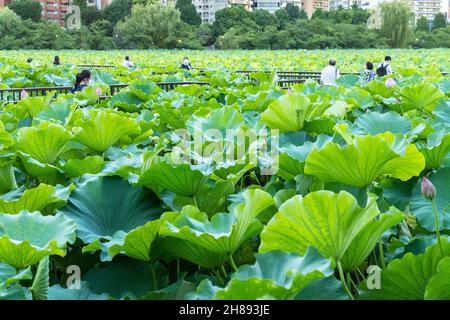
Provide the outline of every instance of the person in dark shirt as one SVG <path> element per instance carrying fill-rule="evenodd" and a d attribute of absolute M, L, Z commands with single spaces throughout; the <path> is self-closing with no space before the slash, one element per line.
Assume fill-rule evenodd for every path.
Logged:
<path fill-rule="evenodd" d="M 91 72 L 88 70 L 83 70 L 83 71 L 76 75 L 76 80 L 73 88 L 70 92 L 74 93 L 78 91 L 84 91 L 82 90 L 86 87 L 88 87 L 91 76 Z"/>
<path fill-rule="evenodd" d="M 183 69 L 187 69 L 188 70 L 192 69 L 192 67 L 189 61 L 188 57 L 184 57 L 183 60 L 183 62 L 180 67 Z"/>
<path fill-rule="evenodd" d="M 59 56 L 55 56 L 54 59 L 53 64 L 56 65 L 60 65 L 60 61 Z"/>

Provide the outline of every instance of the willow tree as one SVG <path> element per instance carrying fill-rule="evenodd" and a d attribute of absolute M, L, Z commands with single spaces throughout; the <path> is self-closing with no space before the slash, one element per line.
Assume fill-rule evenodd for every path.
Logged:
<path fill-rule="evenodd" d="M 412 35 L 412 29 L 414 18 L 414 14 L 411 9 L 411 2 L 408 0 L 397 0 L 390 2 L 385 2 L 380 5 L 381 11 L 381 35 L 387 39 L 391 47 L 404 47 L 410 39 Z"/>

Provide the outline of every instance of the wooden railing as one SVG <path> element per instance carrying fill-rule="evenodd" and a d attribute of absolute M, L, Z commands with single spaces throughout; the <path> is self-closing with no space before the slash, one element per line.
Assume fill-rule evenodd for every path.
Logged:
<path fill-rule="evenodd" d="M 66 94 L 71 93 L 72 87 L 66 86 L 62 86 L 58 87 L 38 87 L 20 88 L 16 88 L 0 89 L 0 101 L 16 102 L 20 100 L 22 92 L 23 90 L 30 97 L 45 96 L 51 91 L 55 93 L 55 96 L 61 94 Z M 186 82 L 158 82 L 155 84 L 165 91 L 172 90 L 179 86 L 192 85 L 209 85 L 209 82 L 188 81 Z M 118 92 L 125 87 L 129 86 L 129 84 L 113 84 L 109 85 L 110 89 L 110 94 L 111 96 Z"/>
<path fill-rule="evenodd" d="M 93 69 L 112 69 L 116 67 L 113 65 L 106 65 L 88 64 L 80 64 L 76 66 L 80 68 Z"/>

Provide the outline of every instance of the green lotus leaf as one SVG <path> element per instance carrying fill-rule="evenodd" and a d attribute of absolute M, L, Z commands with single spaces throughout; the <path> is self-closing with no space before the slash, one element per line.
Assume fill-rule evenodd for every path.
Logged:
<path fill-rule="evenodd" d="M 151 251 L 151 259 L 156 260 L 173 261 L 174 259 L 181 258 L 187 261 L 189 261 L 207 269 L 214 269 L 223 265 L 229 257 L 224 254 L 215 252 L 204 248 L 194 243 L 189 242 L 183 239 L 169 236 L 161 236 L 161 234 L 154 244 Z"/>
<path fill-rule="evenodd" d="M 219 130 L 223 138 L 226 138 L 226 130 L 238 129 L 244 124 L 245 120 L 243 116 L 236 110 L 228 107 L 223 107 L 212 111 L 207 118 L 200 117 L 195 115 L 190 118 L 187 123 L 187 127 L 190 129 L 191 133 L 200 133 L 205 140 L 209 138 L 208 130 L 216 130 L 215 131 Z M 215 133 L 210 133 L 213 135 Z"/>
<path fill-rule="evenodd" d="M 380 285 L 380 289 L 364 290 L 361 296 L 364 299 L 401 300 L 422 300 L 429 294 L 431 299 L 434 293 L 440 294 L 441 290 L 446 290 L 448 295 L 448 287 L 442 282 L 437 283 L 438 279 L 442 276 L 442 268 L 445 268 L 450 255 L 450 244 L 447 239 L 441 238 L 442 247 L 444 252 L 444 256 L 442 256 L 439 246 L 437 243 L 427 248 L 424 254 L 415 255 L 408 253 L 400 259 L 396 259 L 390 262 L 387 268 L 381 272 Z M 441 267 L 441 274 L 438 274 L 438 268 L 442 260 L 446 260 Z M 436 275 L 438 276 L 433 282 L 429 281 Z M 430 293 L 428 293 L 428 285 L 430 282 Z"/>
<path fill-rule="evenodd" d="M 43 163 L 53 164 L 62 152 L 67 143 L 72 139 L 72 135 L 62 126 L 54 123 L 43 121 L 37 126 L 21 128 L 18 132 L 17 143 L 18 149 L 35 159 Z"/>
<path fill-rule="evenodd" d="M 218 299 L 235 300 L 252 300 L 262 298 L 267 295 L 277 299 L 291 299 L 307 285 L 312 282 L 320 278 L 329 276 L 334 273 L 329 261 L 319 254 L 315 248 L 308 248 L 304 256 L 299 256 L 294 254 L 276 251 L 256 255 L 256 264 L 243 266 L 232 276 L 230 281 L 226 287 L 216 292 L 214 298 Z"/>
<path fill-rule="evenodd" d="M 380 81 L 370 81 L 365 87 L 367 91 L 368 91 L 373 95 L 378 95 L 384 98 L 389 98 L 393 96 L 395 91 L 391 88 L 387 88 L 384 82 Z"/>
<path fill-rule="evenodd" d="M 9 265 L 4 263 L 0 263 L 0 288 L 7 288 L 13 283 L 18 282 L 22 280 L 31 280 L 33 276 L 32 272 L 31 272 L 30 268 L 28 268 L 18 271 L 13 267 Z"/>
<path fill-rule="evenodd" d="M 32 294 L 33 300 L 48 300 L 49 278 L 49 259 L 47 255 L 39 262 L 37 270 L 32 285 L 30 289 Z"/>
<path fill-rule="evenodd" d="M 49 177 L 56 175 L 62 172 L 56 165 L 51 164 L 47 163 L 43 163 L 35 159 L 29 155 L 18 150 L 18 155 L 23 165 L 25 170 L 29 175 L 33 177 L 38 177 L 42 181 L 47 181 Z"/>
<path fill-rule="evenodd" d="M 53 94 L 47 94 L 46 96 L 34 97 L 28 97 L 19 101 L 16 105 L 16 113 L 19 118 L 25 118 L 26 116 L 35 117 L 39 114 L 39 112 L 48 107 L 54 96 Z"/>
<path fill-rule="evenodd" d="M 441 259 L 437 267 L 436 273 L 430 278 L 427 284 L 424 298 L 427 300 L 450 300 L 450 257 L 446 257 Z"/>
<path fill-rule="evenodd" d="M 325 278 L 320 278 L 312 282 L 302 289 L 294 298 L 294 300 L 348 300 L 348 296 L 342 286 L 341 282 L 337 280 L 334 276 L 330 276 Z"/>
<path fill-rule="evenodd" d="M 352 88 L 352 90 L 347 96 L 346 102 L 358 107 L 364 110 L 371 107 L 375 104 L 375 100 L 374 99 L 370 93 L 362 89 Z"/>
<path fill-rule="evenodd" d="M 184 300 L 185 296 L 190 293 L 196 290 L 196 286 L 194 283 L 183 280 L 185 279 L 181 279 L 176 282 L 162 289 L 157 290 L 149 292 L 144 296 L 140 299 L 147 300 Z"/>
<path fill-rule="evenodd" d="M 151 247 L 159 232 L 161 226 L 166 219 L 172 215 L 177 214 L 168 212 L 164 214 L 161 218 L 148 222 L 144 225 L 136 228 L 127 233 L 122 231 L 116 232 L 109 243 L 100 243 L 100 248 L 104 248 L 103 250 L 108 253 L 111 259 L 118 254 L 122 254 L 135 259 L 143 261 L 151 261 L 152 259 L 150 252 Z"/>
<path fill-rule="evenodd" d="M 17 214 L 23 210 L 27 210 L 31 212 L 35 211 L 39 211 L 43 212 L 56 207 L 60 207 L 66 203 L 70 193 L 74 188 L 73 184 L 66 187 L 60 185 L 54 186 L 41 183 L 37 187 L 30 189 L 26 189 L 22 187 L 0 196 L 0 212 L 12 214 Z"/>
<path fill-rule="evenodd" d="M 403 87 L 400 91 L 400 98 L 402 102 L 399 106 L 399 108 L 402 112 L 406 112 L 410 110 L 417 109 L 424 109 L 430 112 L 436 107 L 437 103 L 440 99 L 445 97 L 445 95 L 440 89 L 429 82 L 420 82 Z"/>
<path fill-rule="evenodd" d="M 13 143 L 13 140 L 10 133 L 6 130 L 4 125 L 2 121 L 0 121 L 0 149 L 4 149 L 5 146 L 10 144 Z"/>
<path fill-rule="evenodd" d="M 99 97 L 97 93 L 97 88 L 100 88 L 99 87 L 103 89 L 105 86 L 97 85 L 93 86 L 90 86 L 83 89 L 83 91 L 76 91 L 74 95 L 76 99 L 77 99 L 79 104 L 86 106 L 90 106 L 94 105 L 99 101 Z M 101 92 L 106 92 L 108 90 L 101 90 L 103 91 Z M 107 86 L 106 87 L 107 88 L 109 89 Z"/>
<path fill-rule="evenodd" d="M 386 132 L 390 132 L 394 133 L 405 134 L 411 131 L 412 125 L 410 120 L 399 115 L 398 113 L 394 112 L 381 113 L 377 112 L 369 112 L 358 117 L 354 122 L 355 126 L 351 131 L 357 134 L 363 134 L 375 135 Z"/>
<path fill-rule="evenodd" d="M 227 214 L 220 213 L 213 216 L 210 222 L 205 214 L 196 213 L 195 215 L 181 214 L 172 221 L 168 220 L 161 229 L 161 234 L 186 240 L 211 251 L 231 255 L 244 241 L 256 233 L 260 227 L 258 222 L 255 219 L 259 213 L 274 204 L 273 198 L 267 193 L 261 190 L 255 189 L 250 189 L 242 193 L 243 202 L 235 203 L 231 208 L 231 213 Z"/>
<path fill-rule="evenodd" d="M 14 173 L 13 167 L 11 163 L 6 163 L 2 165 L 0 165 L 0 194 L 4 194 L 12 189 L 17 188 L 17 184 Z"/>
<path fill-rule="evenodd" d="M 122 137 L 130 135 L 139 135 L 141 130 L 136 120 L 121 115 L 112 111 L 98 110 L 87 110 L 82 120 L 76 123 L 78 127 L 74 128 L 75 138 L 78 141 L 96 151 L 103 152 L 110 147 L 119 141 Z"/>
<path fill-rule="evenodd" d="M 121 91 L 113 96 L 109 102 L 109 106 L 113 108 L 116 107 L 121 109 L 127 112 L 135 112 L 139 110 L 141 105 L 143 104 L 143 101 L 135 95 L 133 93 L 125 91 Z"/>
<path fill-rule="evenodd" d="M 60 210 L 68 217 L 74 220 L 76 224 L 77 232 L 78 237 L 86 243 L 90 243 L 100 239 L 109 240 L 119 231 L 128 232 L 140 226 L 144 225 L 149 221 L 159 218 L 162 211 L 159 200 L 152 192 L 141 187 L 133 187 L 126 181 L 116 176 L 110 177 L 100 177 L 83 185 L 75 189 L 69 197 L 67 205 Z"/>
<path fill-rule="evenodd" d="M 64 288 L 58 284 L 52 286 L 48 288 L 48 300 L 108 300 L 108 294 L 98 294 L 92 293 L 88 286 L 88 282 L 81 281 L 80 285 L 80 289 L 72 289 Z"/>
<path fill-rule="evenodd" d="M 0 261 L 4 262 L 18 269 L 22 269 L 35 264 L 47 255 L 55 255 L 64 256 L 67 243 L 73 244 L 76 238 L 74 222 L 65 217 L 62 213 L 54 216 L 43 216 L 38 212 L 31 213 L 25 210 L 15 215 L 0 214 Z"/>
<path fill-rule="evenodd" d="M 60 100 L 50 104 L 49 106 L 45 107 L 37 114 L 36 118 L 47 121 L 52 121 L 56 120 L 63 124 L 65 124 L 71 114 L 73 110 L 71 104 L 66 100 Z"/>
<path fill-rule="evenodd" d="M 143 185 L 156 191 L 158 187 L 164 190 L 169 190 L 179 195 L 186 196 L 193 196 L 198 194 L 201 190 L 203 186 L 208 180 L 209 176 L 204 174 L 202 171 L 195 169 L 189 164 L 184 163 L 176 165 L 172 164 L 167 159 L 159 158 L 145 158 L 141 174 L 139 177 L 138 184 Z"/>
<path fill-rule="evenodd" d="M 353 241 L 364 228 L 380 213 L 376 204 L 376 197 L 370 196 L 364 209 L 359 206 L 356 199 L 349 193 L 342 191 L 337 194 L 330 191 L 319 191 L 310 193 L 304 197 L 297 195 L 284 203 L 261 233 L 261 241 L 260 252 L 265 252 L 273 250 L 279 250 L 304 255 L 308 246 L 313 246 L 318 249 L 321 254 L 328 258 L 333 258 L 337 261 L 341 260 Z"/>
<path fill-rule="evenodd" d="M 438 169 L 449 156 L 450 150 L 450 132 L 446 132 L 442 131 L 428 135 L 427 140 L 427 145 L 419 149 L 425 158 L 426 166 L 427 169 Z"/>
<path fill-rule="evenodd" d="M 381 237 L 387 230 L 396 225 L 405 218 L 404 214 L 393 207 L 390 212 L 380 215 L 379 219 L 370 222 L 359 232 L 346 251 L 342 259 L 343 271 L 351 271 L 359 267 L 370 254 Z"/>
<path fill-rule="evenodd" d="M 147 101 L 154 95 L 158 94 L 163 91 L 155 84 L 155 83 L 145 79 L 134 81 L 133 81 L 128 88 L 130 93 L 134 94 L 138 98 L 143 101 Z"/>
<path fill-rule="evenodd" d="M 305 120 L 309 120 L 314 112 L 314 106 L 312 106 L 309 99 L 299 93 L 293 93 L 295 94 L 285 95 L 276 100 L 271 103 L 261 116 L 261 121 L 265 123 L 270 129 L 278 129 L 282 132 L 299 131 L 303 128 Z"/>
<path fill-rule="evenodd" d="M 335 143 L 329 143 L 319 150 L 316 149 L 311 152 L 306 160 L 305 169 L 306 174 L 316 176 L 325 182 L 341 182 L 352 186 L 361 187 L 366 187 L 377 178 L 382 175 L 390 176 L 404 181 L 408 180 L 414 176 L 418 176 L 425 166 L 425 160 L 414 144 L 406 145 L 389 132 L 387 132 L 381 135 L 356 137 L 351 143 L 343 147 Z M 402 148 L 397 148 L 398 144 Z"/>
<path fill-rule="evenodd" d="M 305 162 L 308 156 L 314 148 L 321 150 L 320 149 L 326 144 L 331 141 L 331 137 L 325 135 L 321 135 L 317 137 L 316 142 L 305 141 L 303 145 L 298 146 L 291 143 L 288 143 L 284 145 L 279 149 L 280 153 L 279 158 L 279 166 L 278 175 L 286 180 L 294 179 L 296 176 L 304 173 Z"/>
<path fill-rule="evenodd" d="M 103 71 L 97 71 L 99 72 L 95 72 L 93 76 L 93 81 L 96 83 L 101 83 L 110 85 L 111 84 L 117 84 L 119 81 L 113 77 L 113 76 L 111 73 Z"/>
<path fill-rule="evenodd" d="M 336 101 L 327 109 L 325 111 L 323 114 L 323 115 L 328 116 L 333 116 L 340 119 L 343 119 L 347 113 L 348 105 L 345 101 Z"/>
<path fill-rule="evenodd" d="M 235 191 L 233 184 L 228 181 L 218 181 L 213 185 L 205 184 L 197 195 L 192 197 L 180 196 L 170 192 L 166 192 L 162 193 L 163 200 L 173 211 L 181 211 L 184 206 L 189 205 L 196 206 L 200 211 L 204 212 L 209 216 L 226 209 L 226 197 L 234 193 Z"/>
<path fill-rule="evenodd" d="M 81 176 L 87 173 L 92 174 L 96 174 L 101 172 L 104 163 L 104 159 L 99 156 L 88 156 L 83 159 L 70 159 L 59 167 L 64 170 L 67 175 L 72 178 Z"/>
<path fill-rule="evenodd" d="M 436 196 L 434 199 L 438 215 L 439 225 L 441 229 L 450 229 L 450 190 L 449 186 L 450 176 L 450 168 L 444 168 L 429 176 L 430 181 L 432 182 L 436 190 Z M 417 181 L 417 182 L 413 190 L 410 205 L 411 211 L 416 217 L 420 226 L 432 232 L 435 231 L 435 224 L 432 203 L 421 194 L 421 179 Z"/>
<path fill-rule="evenodd" d="M 31 300 L 32 298 L 30 292 L 25 288 L 18 284 L 14 284 L 7 288 L 0 287 L 0 301 L 3 300 Z"/>
<path fill-rule="evenodd" d="M 168 278 L 167 271 L 158 263 L 152 264 L 127 258 L 109 263 L 104 267 L 96 267 L 90 270 L 82 276 L 82 280 L 86 281 L 92 292 L 98 295 L 108 294 L 110 296 L 118 299 L 127 298 L 138 298 L 143 296 L 149 292 L 156 289 L 168 286 Z"/>

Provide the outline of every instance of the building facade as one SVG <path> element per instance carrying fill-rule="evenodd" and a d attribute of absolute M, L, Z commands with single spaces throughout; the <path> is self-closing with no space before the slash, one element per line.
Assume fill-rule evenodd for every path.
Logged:
<path fill-rule="evenodd" d="M 228 7 L 228 0 L 193 0 L 193 4 L 195 5 L 197 11 L 201 18 L 203 23 L 210 23 L 214 22 L 216 12 L 227 7 Z"/>
<path fill-rule="evenodd" d="M 441 12 L 442 2 L 442 0 L 414 0 L 413 4 L 413 8 L 415 15 L 416 20 L 420 18 L 421 17 L 425 17 L 429 20 L 433 20 L 435 15 Z"/>
<path fill-rule="evenodd" d="M 45 20 L 55 22 L 59 24 L 63 27 L 65 26 L 65 17 L 68 12 L 69 6 L 69 0 L 39 0 L 42 7 L 42 19 Z"/>
<path fill-rule="evenodd" d="M 329 6 L 330 10 L 333 10 L 338 9 L 341 7 L 345 9 L 351 9 L 353 5 L 358 5 L 356 6 L 361 7 L 362 3 L 362 0 L 329 0 Z"/>
<path fill-rule="evenodd" d="M 302 2 L 302 6 L 300 6 L 304 9 L 310 19 L 315 10 L 319 9 L 319 8 L 324 11 L 329 11 L 330 7 L 330 5 L 329 0 L 303 0 Z"/>

